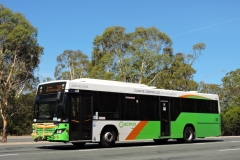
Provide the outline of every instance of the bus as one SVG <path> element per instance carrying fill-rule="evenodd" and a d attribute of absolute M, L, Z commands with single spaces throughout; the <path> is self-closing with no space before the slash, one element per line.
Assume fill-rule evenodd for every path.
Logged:
<path fill-rule="evenodd" d="M 103 147 L 113 147 L 116 141 L 123 141 L 152 140 L 158 143 L 162 143 L 171 139 L 175 139 L 180 142 L 190 143 L 197 138 L 201 138 L 221 135 L 221 126 L 219 97 L 215 94 L 209 94 L 199 93 L 195 91 L 181 91 L 160 89 L 142 84 L 104 80 L 85 78 L 71 80 L 57 80 L 39 84 L 36 95 L 32 128 L 32 139 L 35 141 L 41 141 L 72 143 L 74 145 L 79 147 L 89 142 L 98 143 Z"/>

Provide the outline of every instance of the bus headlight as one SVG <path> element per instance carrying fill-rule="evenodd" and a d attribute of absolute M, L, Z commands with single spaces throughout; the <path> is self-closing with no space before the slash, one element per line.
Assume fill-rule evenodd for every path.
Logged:
<path fill-rule="evenodd" d="M 57 129 L 55 133 L 56 134 L 61 134 L 66 130 L 64 129 Z"/>

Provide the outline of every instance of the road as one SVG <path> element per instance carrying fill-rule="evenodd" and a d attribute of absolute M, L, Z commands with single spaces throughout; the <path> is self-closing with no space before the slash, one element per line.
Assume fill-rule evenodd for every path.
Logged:
<path fill-rule="evenodd" d="M 193 143 L 187 144 L 180 144 L 173 140 L 169 140 L 167 143 L 159 145 L 155 144 L 153 141 L 122 143 L 117 143 L 115 147 L 111 148 L 102 148 L 97 145 L 99 144 L 92 144 L 90 143 L 81 148 L 77 148 L 69 143 L 65 144 L 64 143 L 46 142 L 34 142 L 28 137 L 19 138 L 20 137 L 9 138 L 7 143 L 3 144 L 0 144 L 0 159 L 3 160 L 44 160 L 42 159 L 51 160 L 81 159 L 88 160 L 100 159 L 109 160 L 163 160 L 167 159 L 186 160 L 228 160 L 240 160 L 240 137 L 220 137 L 214 138 L 196 139 Z"/>

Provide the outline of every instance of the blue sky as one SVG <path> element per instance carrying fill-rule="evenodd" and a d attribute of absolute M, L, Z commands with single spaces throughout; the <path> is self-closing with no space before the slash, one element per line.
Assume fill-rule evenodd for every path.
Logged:
<path fill-rule="evenodd" d="M 182 52 L 183 53 L 192 53 L 192 46 L 197 43 L 202 42 L 206 44 L 206 48 L 201 57 L 197 59 L 193 67 L 197 70 L 194 78 L 195 82 L 204 81 L 207 83 L 222 84 L 221 80 L 227 72 L 236 70 L 239 66 L 240 54 L 240 0 L 137 0 L 65 0 L 43 0 L 39 1 L 27 0 L 0 0 L 1 4 L 15 12 L 20 12 L 29 20 L 32 25 L 38 29 L 38 41 L 40 45 L 44 47 L 44 54 L 41 58 L 41 62 L 39 68 L 39 74 L 43 77 L 50 77 L 54 78 L 54 69 L 57 64 L 56 57 L 68 49 L 73 50 L 81 50 L 90 57 L 93 47 L 92 43 L 96 35 L 101 35 L 106 28 L 114 26 L 120 26 L 125 27 L 127 32 L 132 32 L 137 27 L 144 27 L 146 28 L 154 26 L 171 37 L 173 44 L 174 53 Z"/>

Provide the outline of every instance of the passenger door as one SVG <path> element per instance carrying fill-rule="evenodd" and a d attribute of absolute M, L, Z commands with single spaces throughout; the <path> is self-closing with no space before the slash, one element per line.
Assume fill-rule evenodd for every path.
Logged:
<path fill-rule="evenodd" d="M 94 98 L 90 95 L 71 94 L 68 96 L 68 100 L 70 108 L 70 141 L 76 141 L 91 140 L 92 138 L 92 98 Z"/>
<path fill-rule="evenodd" d="M 160 100 L 160 113 L 161 129 L 161 137 L 164 136 L 170 136 L 170 114 L 169 101 L 167 100 Z"/>

